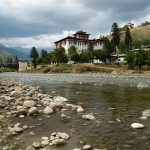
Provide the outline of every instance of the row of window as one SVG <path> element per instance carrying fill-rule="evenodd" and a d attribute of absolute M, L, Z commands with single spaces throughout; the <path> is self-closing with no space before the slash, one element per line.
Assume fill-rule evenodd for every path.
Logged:
<path fill-rule="evenodd" d="M 80 45 L 85 46 L 89 44 L 83 43 L 79 43 L 81 42 L 77 43 L 79 42 L 75 43 L 77 42 L 69 42 L 69 45 L 75 45 L 82 46 Z M 95 43 L 94 46 L 101 45 L 101 43 L 99 44 Z"/>

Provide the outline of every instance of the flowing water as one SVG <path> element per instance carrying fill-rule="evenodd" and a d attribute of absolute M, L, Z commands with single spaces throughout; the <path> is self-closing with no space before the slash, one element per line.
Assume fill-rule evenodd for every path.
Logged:
<path fill-rule="evenodd" d="M 26 84 L 35 85 L 39 86 L 50 95 L 55 96 L 57 95 L 65 97 L 69 99 L 70 103 L 79 104 L 83 106 L 87 113 L 91 113 L 95 116 L 96 120 L 87 121 L 82 119 L 81 115 L 79 115 L 74 111 L 67 111 L 64 113 L 72 118 L 66 119 L 62 119 L 60 111 L 48 117 L 44 116 L 45 115 L 40 115 L 34 118 L 28 117 L 24 119 L 12 118 L 12 121 L 16 122 L 20 122 L 24 125 L 31 125 L 36 127 L 24 131 L 19 137 L 22 140 L 18 141 L 21 148 L 24 149 L 34 141 L 40 141 L 41 136 L 49 136 L 53 132 L 65 132 L 69 134 L 70 138 L 65 146 L 58 148 L 51 147 L 51 150 L 71 150 L 74 148 L 82 148 L 86 144 L 92 145 L 92 147 L 97 148 L 112 150 L 150 150 L 150 120 L 140 120 L 141 114 L 145 109 L 150 109 L 150 83 L 150 79 L 142 78 L 113 77 L 103 77 L 83 75 L 48 75 L 7 73 L 5 74 L 1 74 L 0 76 L 7 76 L 9 80 L 14 80 L 18 82 L 22 82 Z M 142 123 L 145 127 L 142 129 L 133 129 L 129 126 L 135 122 Z M 136 86 L 140 83 L 149 85 L 147 88 L 139 88 Z M 36 135 L 31 137 L 28 132 L 34 131 Z"/>

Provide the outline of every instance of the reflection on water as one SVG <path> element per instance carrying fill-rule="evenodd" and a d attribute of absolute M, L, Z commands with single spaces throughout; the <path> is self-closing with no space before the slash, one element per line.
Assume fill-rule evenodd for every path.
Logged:
<path fill-rule="evenodd" d="M 81 118 L 81 115 L 77 115 L 76 112 L 68 110 L 64 113 L 71 117 L 70 119 L 63 119 L 60 117 L 62 113 L 58 112 L 48 117 L 41 115 L 34 119 L 28 117 L 22 120 L 16 119 L 18 118 L 13 118 L 13 121 L 18 122 L 22 121 L 23 124 L 29 126 L 31 125 L 36 127 L 27 130 L 19 136 L 21 137 L 20 143 L 23 148 L 35 141 L 40 141 L 41 136 L 49 136 L 51 132 L 67 132 L 71 137 L 67 142 L 66 146 L 59 148 L 51 148 L 51 150 L 59 149 L 64 150 L 71 150 L 77 147 L 81 148 L 85 144 L 90 144 L 96 148 L 105 148 L 115 150 L 117 149 L 122 150 L 148 150 L 150 146 L 150 120 L 140 120 L 141 115 L 142 111 L 146 109 L 150 109 L 150 89 L 149 87 L 141 89 L 137 88 L 137 83 L 144 83 L 150 85 L 149 79 L 127 78 L 114 78 L 96 77 L 73 75 L 39 75 L 17 74 L 2 74 L 8 76 L 15 81 L 16 79 L 27 84 L 33 84 L 38 85 L 49 94 L 53 96 L 58 95 L 65 97 L 69 99 L 70 103 L 79 104 L 83 106 L 87 113 L 93 113 L 97 120 L 91 121 L 86 121 Z M 138 122 L 144 124 L 145 128 L 144 129 L 136 130 L 131 129 L 130 124 L 134 122 Z M 34 131 L 37 136 L 29 136 L 29 131 Z M 81 140 L 84 144 L 79 144 Z"/>

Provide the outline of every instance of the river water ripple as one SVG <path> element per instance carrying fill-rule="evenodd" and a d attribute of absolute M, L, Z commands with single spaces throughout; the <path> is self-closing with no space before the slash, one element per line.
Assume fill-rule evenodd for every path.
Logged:
<path fill-rule="evenodd" d="M 82 75 L 68 75 L 70 74 L 61 75 L 27 74 L 9 73 L 5 73 L 0 75 L 1 76 L 7 76 L 11 80 L 27 84 L 40 86 L 44 91 L 53 96 L 59 95 L 67 98 L 71 103 L 75 104 L 79 104 L 83 106 L 87 113 L 93 113 L 97 120 L 91 121 L 86 121 L 81 118 L 81 115 L 77 115 L 75 111 L 65 111 L 66 114 L 72 118 L 68 119 L 62 119 L 60 111 L 48 117 L 41 115 L 35 118 L 26 117 L 25 119 L 21 120 L 24 125 L 35 125 L 35 127 L 26 131 L 19 135 L 21 139 L 19 142 L 22 148 L 24 148 L 32 143 L 32 142 L 37 141 L 43 136 L 49 136 L 53 132 L 68 132 L 71 138 L 67 142 L 66 146 L 59 148 L 51 148 L 51 150 L 71 150 L 76 147 L 81 148 L 85 144 L 89 144 L 96 148 L 106 149 L 111 150 L 148 150 L 150 147 L 150 120 L 140 120 L 142 112 L 146 109 L 150 109 L 150 79 L 143 78 L 111 77 L 105 77 Z M 129 126 L 135 122 L 144 124 L 145 128 L 139 130 L 137 129 L 133 129 Z M 145 88 L 139 88 L 136 86 L 140 83 L 149 85 Z M 34 131 L 36 134 L 36 136 L 29 136 L 29 131 Z M 11 121 L 20 122 L 20 119 L 14 117 Z M 83 144 L 80 143 L 81 140 Z"/>

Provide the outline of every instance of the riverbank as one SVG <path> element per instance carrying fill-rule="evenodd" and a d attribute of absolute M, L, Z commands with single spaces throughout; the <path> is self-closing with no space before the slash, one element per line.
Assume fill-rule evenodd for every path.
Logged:
<path fill-rule="evenodd" d="M 120 64 L 119 66 L 116 64 L 93 64 L 89 63 L 91 64 L 71 64 L 73 65 L 66 64 L 54 65 L 50 65 L 38 66 L 36 70 L 31 69 L 19 72 L 22 73 L 26 73 L 43 74 L 67 74 L 82 75 L 82 74 L 87 76 L 90 75 L 88 76 L 112 77 L 136 77 L 149 78 L 150 76 L 150 71 L 145 71 L 147 70 L 143 68 L 143 70 L 136 69 L 134 70 L 129 70 L 126 65 Z"/>

